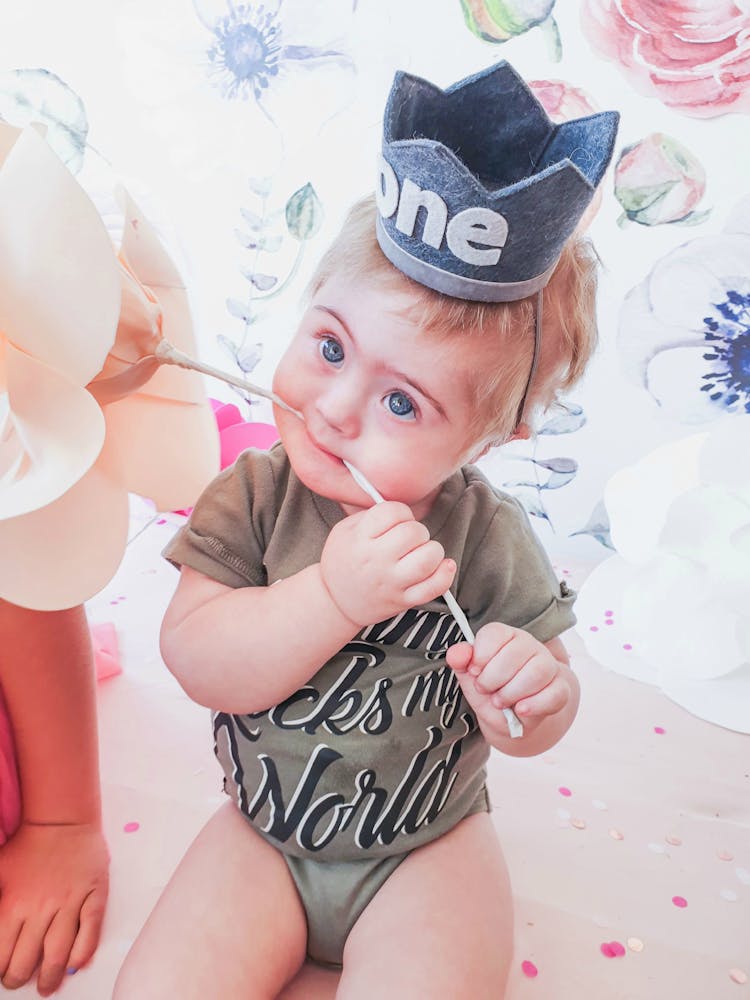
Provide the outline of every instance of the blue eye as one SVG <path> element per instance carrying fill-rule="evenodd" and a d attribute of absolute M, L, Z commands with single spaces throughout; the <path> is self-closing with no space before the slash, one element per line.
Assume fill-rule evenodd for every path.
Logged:
<path fill-rule="evenodd" d="M 398 417 L 405 419 L 416 419 L 416 414 L 414 406 L 410 398 L 402 392 L 398 391 L 393 391 L 385 397 L 384 402 L 391 413 Z"/>
<path fill-rule="evenodd" d="M 320 352 L 323 358 L 331 364 L 338 365 L 344 360 L 344 351 L 342 345 L 334 338 L 329 336 L 322 339 L 320 343 Z"/>

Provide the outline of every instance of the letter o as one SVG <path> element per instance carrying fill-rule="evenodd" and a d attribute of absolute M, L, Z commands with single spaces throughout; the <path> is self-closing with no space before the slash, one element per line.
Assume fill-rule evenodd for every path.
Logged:
<path fill-rule="evenodd" d="M 391 217 L 395 212 L 398 205 L 399 195 L 399 188 L 397 176 L 391 165 L 381 153 L 378 157 L 378 175 L 376 187 L 376 202 L 381 215 L 385 218 Z"/>

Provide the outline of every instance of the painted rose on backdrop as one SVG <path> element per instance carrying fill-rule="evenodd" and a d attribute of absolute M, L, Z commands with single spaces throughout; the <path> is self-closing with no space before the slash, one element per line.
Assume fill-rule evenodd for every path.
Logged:
<path fill-rule="evenodd" d="M 618 346 L 625 372 L 644 387 L 667 414 L 688 423 L 706 422 L 728 413 L 750 413 L 750 196 L 734 208 L 722 233 L 698 238 L 679 246 L 658 261 L 646 278 L 625 297 L 620 316 Z"/>
<path fill-rule="evenodd" d="M 583 30 L 593 47 L 605 57 L 618 63 L 631 84 L 641 93 L 656 98 L 676 112 L 695 117 L 710 118 L 733 112 L 750 114 L 750 10 L 744 2 L 735 3 L 729 0 L 667 0 L 584 0 L 582 11 Z"/>
<path fill-rule="evenodd" d="M 584 90 L 574 86 L 566 81 L 555 79 L 549 79 L 529 81 L 529 87 L 552 121 L 558 123 L 596 113 L 599 109 L 592 97 Z M 600 183 L 591 202 L 576 227 L 576 232 L 585 232 L 598 212 L 601 204 L 604 185 Z"/>
<path fill-rule="evenodd" d="M 660 133 L 653 133 L 638 142 L 623 149 L 615 165 L 615 195 L 624 211 L 619 221 L 621 225 L 629 220 L 645 226 L 653 226 L 667 223 L 698 224 L 708 217 L 710 210 L 694 211 L 705 191 L 705 172 L 700 162 L 686 147 L 670 136 Z"/>

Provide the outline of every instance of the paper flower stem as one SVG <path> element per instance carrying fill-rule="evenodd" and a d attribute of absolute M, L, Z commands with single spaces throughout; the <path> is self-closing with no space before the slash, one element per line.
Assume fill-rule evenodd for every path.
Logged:
<path fill-rule="evenodd" d="M 153 354 L 161 364 L 169 364 L 195 371 L 211 376 L 243 390 L 251 394 L 260 396 L 270 400 L 280 407 L 301 418 L 301 414 L 284 402 L 281 398 L 271 391 L 260 387 L 246 380 L 229 374 L 204 363 L 191 358 L 176 348 L 167 341 L 161 340 Z"/>
<path fill-rule="evenodd" d="M 448 589 L 442 596 L 467 641 L 473 644 L 475 639 L 473 631 L 463 611 L 450 591 Z M 362 473 L 348 462 L 344 460 L 344 464 L 360 487 L 377 503 L 384 503 L 384 498 Z M 507 722 L 511 738 L 517 738 L 523 736 L 523 725 L 511 708 L 503 708 L 503 713 Z"/>

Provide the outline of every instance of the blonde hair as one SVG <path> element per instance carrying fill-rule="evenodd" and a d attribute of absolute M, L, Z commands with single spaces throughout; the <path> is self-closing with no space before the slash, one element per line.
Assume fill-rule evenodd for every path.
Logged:
<path fill-rule="evenodd" d="M 410 279 L 392 265 L 380 249 L 375 234 L 376 207 L 373 195 L 354 204 L 336 238 L 323 256 L 308 285 L 307 294 L 311 299 L 333 275 L 370 284 L 392 292 L 407 291 L 412 301 L 403 315 L 439 344 L 454 343 L 481 350 L 481 361 L 472 375 L 471 393 L 476 401 L 476 412 L 467 431 L 472 444 L 501 443 L 512 436 L 532 363 L 537 296 L 507 303 L 481 303 L 448 297 Z M 523 422 L 530 423 L 535 413 L 543 410 L 580 379 L 597 343 L 596 298 L 598 258 L 589 239 L 573 235 L 566 244 L 551 279 L 544 289 L 541 346 L 536 369 L 524 406 Z"/>

